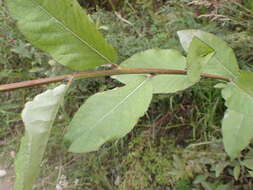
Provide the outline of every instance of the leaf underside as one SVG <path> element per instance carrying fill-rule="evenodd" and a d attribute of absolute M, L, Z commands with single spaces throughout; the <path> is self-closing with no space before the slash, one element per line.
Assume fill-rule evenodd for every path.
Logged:
<path fill-rule="evenodd" d="M 143 52 L 138 53 L 134 55 L 125 61 L 121 65 L 122 67 L 139 68 L 152 68 L 171 69 L 186 70 L 186 58 L 179 53 L 178 51 L 170 49 L 151 49 Z M 183 75 L 159 75 L 153 77 L 151 81 L 154 89 L 154 94 L 161 93 L 172 93 L 183 90 L 190 87 L 194 84 L 189 80 L 187 76 Z M 148 75 L 122 75 L 118 76 L 114 76 L 112 77 L 123 83 L 127 84 L 131 82 L 141 78 Z"/>
<path fill-rule="evenodd" d="M 108 141 L 114 140 L 122 137 L 131 131 L 138 120 L 147 110 L 152 98 L 152 86 L 149 78 L 145 77 L 132 82 L 123 87 L 96 94 L 92 96 L 83 104 L 75 115 L 69 126 L 69 130 L 64 138 L 71 143 L 69 151 L 77 153 L 94 151 L 98 150 L 101 145 Z"/>
<path fill-rule="evenodd" d="M 54 59 L 60 63 L 75 70 L 81 71 L 94 68 L 102 64 L 111 63 L 116 61 L 116 53 L 112 47 L 108 45 L 84 11 L 77 2 L 76 0 L 7 0 L 7 4 L 10 12 L 14 18 L 18 21 L 18 26 L 20 30 L 32 44 L 45 51 L 51 54 Z"/>
<path fill-rule="evenodd" d="M 25 125 L 25 135 L 22 139 L 19 152 L 18 153 L 15 162 L 16 179 L 15 184 L 15 190 L 31 190 L 39 173 L 41 161 L 45 150 L 50 133 L 50 131 L 54 121 L 60 105 L 66 90 L 66 85 L 61 85 L 52 90 L 48 90 L 45 92 L 36 96 L 33 101 L 26 103 L 24 110 L 22 112 L 22 118 Z"/>

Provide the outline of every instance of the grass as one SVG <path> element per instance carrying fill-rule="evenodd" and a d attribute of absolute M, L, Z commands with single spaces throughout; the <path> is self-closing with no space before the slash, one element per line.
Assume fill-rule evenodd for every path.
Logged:
<path fill-rule="evenodd" d="M 252 189 L 252 181 L 245 167 L 241 166 L 241 174 L 237 181 L 233 178 L 234 167 L 239 164 L 239 161 L 231 162 L 224 152 L 221 141 L 220 121 L 225 109 L 219 89 L 210 88 L 217 82 L 210 80 L 203 80 L 198 84 L 186 91 L 168 95 L 156 95 L 148 111 L 132 132 L 122 139 L 115 142 L 104 145 L 99 152 L 77 155 L 68 153 L 62 139 L 65 130 L 74 113 L 87 97 L 99 91 L 112 88 L 120 84 L 109 78 L 101 79 L 76 81 L 70 91 L 55 123 L 44 160 L 42 164 L 42 172 L 35 189 L 41 190 L 55 189 L 57 184 L 68 190 L 123 190 L 134 189 L 156 190 L 173 189 L 177 190 L 192 189 L 241 189 L 248 190 Z M 253 70 L 252 46 L 253 48 L 251 12 L 243 13 L 244 8 L 233 2 L 220 4 L 217 10 L 205 4 L 188 4 L 189 2 L 183 0 L 157 4 L 148 3 L 142 0 L 134 2 L 128 1 L 121 1 L 121 6 L 114 7 L 118 12 L 117 16 L 110 8 L 90 7 L 91 16 L 99 28 L 111 44 L 118 49 L 120 61 L 124 60 L 137 52 L 152 48 L 174 48 L 183 51 L 176 36 L 176 31 L 188 28 L 202 29 L 216 34 L 227 41 L 234 48 L 242 69 Z M 4 6 L 0 6 L 0 39 L 1 43 L 0 60 L 0 78 L 1 84 L 20 80 L 26 80 L 72 72 L 56 64 L 48 56 L 31 46 L 22 36 L 15 27 Z M 44 86 L 36 88 L 4 93 L 0 94 L 0 160 L 5 160 L 5 167 L 11 169 L 14 161 L 10 154 L 17 151 L 23 130 L 20 114 L 24 104 L 48 87 Z M 209 21 L 215 17 L 216 12 L 232 20 L 226 21 L 219 18 Z M 105 6 L 104 2 L 100 1 L 100 5 Z M 91 0 L 89 6 L 93 6 Z"/>

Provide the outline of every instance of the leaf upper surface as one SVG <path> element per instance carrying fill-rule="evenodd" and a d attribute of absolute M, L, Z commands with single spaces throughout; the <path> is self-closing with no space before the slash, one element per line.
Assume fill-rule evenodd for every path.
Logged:
<path fill-rule="evenodd" d="M 225 114 L 224 118 L 222 122 L 222 126 L 223 140 L 225 149 L 228 154 L 232 159 L 236 158 L 241 151 L 246 147 L 248 146 L 253 136 L 253 119 L 252 115 L 248 114 L 243 114 L 239 112 L 229 109 L 228 109 Z"/>
<path fill-rule="evenodd" d="M 227 87 L 223 89 L 222 94 L 224 98 L 226 101 L 226 105 L 228 108 L 244 114 L 252 114 L 253 112 L 253 87 L 252 89 L 253 83 L 252 84 L 253 78 L 253 72 L 241 71 L 240 73 L 240 77 L 236 80 L 227 85 Z"/>
<path fill-rule="evenodd" d="M 204 69 L 203 69 L 208 62 L 214 55 L 215 51 L 209 46 L 198 38 L 197 37 L 193 37 L 193 39 L 190 45 L 187 57 L 187 73 L 189 77 L 189 79 L 193 82 L 197 82 L 199 81 L 201 77 L 201 72 L 202 74 Z"/>
<path fill-rule="evenodd" d="M 226 152 L 230 155 L 231 158 L 236 158 L 241 151 L 248 146 L 253 136 L 253 87 L 253 72 L 241 71 L 240 73 L 240 77 L 233 82 L 227 85 L 227 87 L 223 89 L 222 94 L 226 101 L 226 105 L 228 108 L 223 120 L 222 125 L 223 140 Z"/>
<path fill-rule="evenodd" d="M 124 136 L 129 132 L 130 132 L 140 117 L 144 115 L 149 105 L 152 98 L 152 86 L 150 82 L 150 79 L 145 77 L 128 84 L 126 86 L 96 94 L 92 96 L 83 104 L 75 115 L 72 121 L 71 121 L 69 130 L 65 137 L 69 141 L 72 143 L 69 149 L 72 152 L 78 153 L 94 151 L 98 150 L 101 145 L 108 141 L 120 138 Z"/>
<path fill-rule="evenodd" d="M 134 55 L 125 61 L 121 65 L 122 67 L 139 68 L 154 68 L 169 69 L 173 69 L 186 70 L 186 58 L 179 53 L 178 51 L 169 49 L 170 50 L 162 49 L 151 49 Z M 187 76 L 183 75 L 160 75 L 153 77 L 151 81 L 154 89 L 154 93 L 173 93 L 182 90 L 186 89 L 194 84 L 189 80 Z M 125 84 L 140 78 L 147 75 L 121 75 L 119 76 L 112 77 Z"/>
<path fill-rule="evenodd" d="M 116 53 L 112 47 L 106 43 L 101 34 L 97 30 L 94 24 L 90 20 L 76 0 L 7 0 L 9 9 L 14 18 L 18 20 L 18 26 L 22 33 L 26 36 L 29 41 L 39 48 L 51 54 L 54 59 L 60 63 L 75 70 L 81 71 L 93 68 L 106 63 L 114 62 L 116 59 Z"/>
<path fill-rule="evenodd" d="M 48 90 L 45 92 L 36 96 L 33 101 L 26 103 L 25 107 L 22 112 L 22 118 L 25 125 L 25 135 L 22 139 L 19 152 L 15 161 L 16 179 L 15 186 L 15 190 L 31 190 L 36 179 L 39 173 L 40 165 L 47 143 L 50 133 L 50 131 L 54 121 L 60 105 L 66 90 L 66 85 L 61 85 L 52 90 Z"/>
<path fill-rule="evenodd" d="M 212 48 L 215 52 L 215 54 L 209 62 L 205 66 L 203 69 L 203 73 L 213 74 L 234 79 L 238 77 L 239 75 L 239 67 L 234 53 L 232 49 L 228 46 L 226 42 L 220 39 L 214 35 L 200 30 L 183 30 L 178 32 L 178 34 L 181 44 L 187 53 L 188 51 L 193 38 L 196 37 L 198 38 Z"/>

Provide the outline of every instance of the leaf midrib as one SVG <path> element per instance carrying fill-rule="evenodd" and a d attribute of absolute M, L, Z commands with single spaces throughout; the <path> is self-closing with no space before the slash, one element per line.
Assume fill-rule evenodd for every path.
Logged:
<path fill-rule="evenodd" d="M 92 126 L 90 128 L 85 135 L 89 135 L 93 129 L 97 127 L 103 120 L 116 110 L 126 101 L 136 92 L 147 82 L 149 78 L 146 79 L 142 82 L 130 93 L 125 97 L 117 104 L 108 112 L 100 119 Z M 77 141 L 79 139 L 83 136 L 83 134 L 78 138 L 77 137 Z"/>
<path fill-rule="evenodd" d="M 222 61 L 219 61 L 221 60 L 217 57 L 217 53 L 213 58 L 222 66 L 224 70 L 228 72 L 229 74 L 235 78 L 237 77 L 233 72 L 224 65 Z M 239 73 L 239 70 L 238 71 Z"/>
<path fill-rule="evenodd" d="M 214 47 L 210 44 L 203 40 L 199 37 L 197 36 L 193 36 L 194 39 L 194 37 L 199 38 L 197 39 L 204 43 L 212 49 L 214 50 L 214 55 L 211 57 L 214 59 L 222 66 L 225 71 L 229 73 L 229 74 L 235 78 L 238 77 L 232 72 L 234 71 L 226 67 L 226 65 L 222 62 L 217 54 L 217 52 L 216 52 Z M 238 71 L 239 73 L 239 68 Z"/>
<path fill-rule="evenodd" d="M 57 24 L 61 25 L 65 30 L 69 32 L 78 40 L 82 43 L 83 43 L 93 51 L 99 56 L 109 63 L 114 62 L 108 58 L 101 53 L 95 48 L 90 45 L 89 44 L 89 43 L 84 40 L 77 34 L 69 28 L 62 23 L 59 19 L 54 16 L 45 8 L 38 2 L 35 0 L 31 0 L 31 2 L 33 2 L 35 7 L 37 6 L 50 17 L 54 19 L 55 20 Z"/>
<path fill-rule="evenodd" d="M 233 85 L 239 89 L 242 93 L 246 94 L 249 98 L 249 100 L 250 98 L 253 103 L 253 98 L 251 94 L 249 93 L 248 92 L 248 91 L 243 88 L 235 82 L 232 82 Z"/>

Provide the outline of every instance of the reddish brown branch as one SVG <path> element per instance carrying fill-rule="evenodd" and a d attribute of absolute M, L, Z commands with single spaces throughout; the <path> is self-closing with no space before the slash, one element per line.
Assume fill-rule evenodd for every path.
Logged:
<path fill-rule="evenodd" d="M 75 73 L 71 74 L 52 77 L 39 79 L 14 83 L 8 84 L 0 85 L 0 92 L 14 90 L 22 88 L 28 88 L 41 85 L 58 82 L 63 81 L 67 81 L 70 79 L 76 80 L 86 78 L 90 78 L 108 76 L 118 75 L 129 74 L 153 74 L 157 75 L 164 74 L 181 75 L 185 75 L 188 73 L 184 70 L 160 69 L 152 68 L 119 68 L 117 69 L 105 70 L 101 71 L 87 72 Z M 200 75 L 204 78 L 210 78 L 222 80 L 227 81 L 232 81 L 228 78 L 222 77 L 217 75 L 205 74 Z"/>

